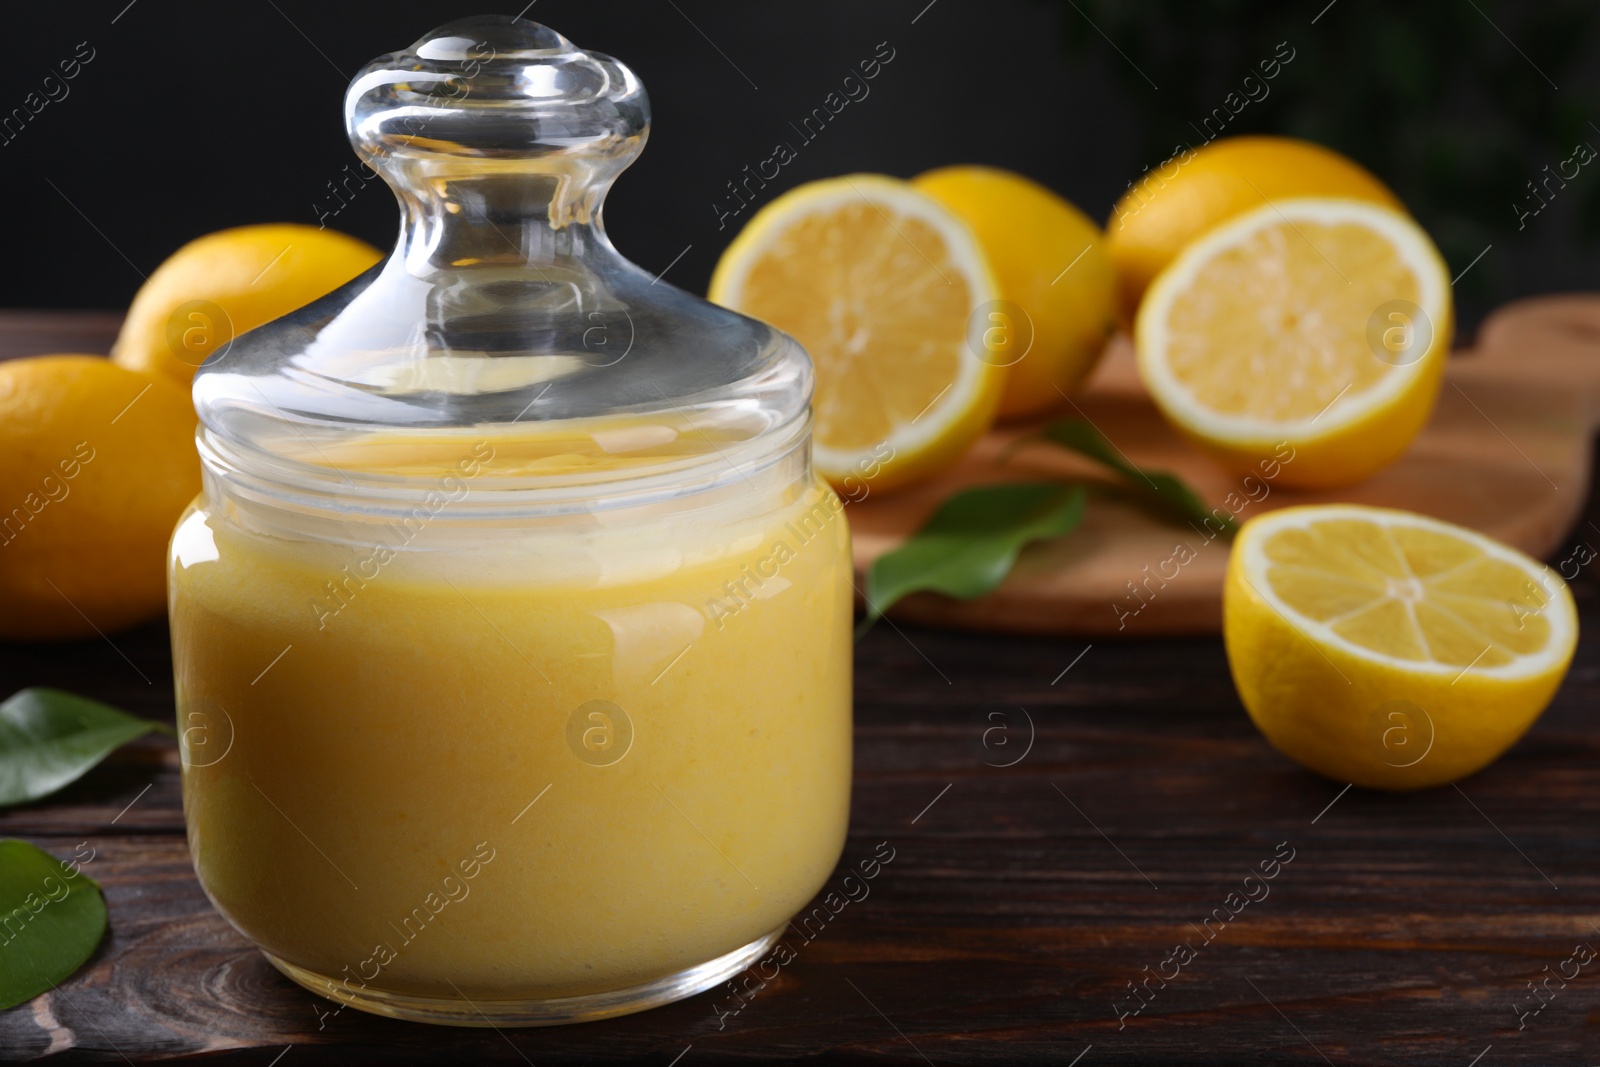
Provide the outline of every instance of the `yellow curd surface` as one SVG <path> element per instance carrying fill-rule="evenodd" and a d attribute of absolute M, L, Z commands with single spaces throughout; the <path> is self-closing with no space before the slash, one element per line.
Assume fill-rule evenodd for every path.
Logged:
<path fill-rule="evenodd" d="M 562 997 L 621 989 L 701 964 L 778 929 L 822 886 L 843 847 L 851 776 L 851 577 L 847 523 L 830 490 L 810 483 L 756 516 L 748 502 L 646 521 L 594 519 L 546 532 L 501 530 L 467 545 L 441 521 L 404 529 L 351 523 L 353 545 L 252 532 L 246 522 L 220 519 L 202 497 L 175 531 L 169 582 L 189 841 L 200 880 L 221 913 L 268 952 L 349 991 L 495 998 Z"/>

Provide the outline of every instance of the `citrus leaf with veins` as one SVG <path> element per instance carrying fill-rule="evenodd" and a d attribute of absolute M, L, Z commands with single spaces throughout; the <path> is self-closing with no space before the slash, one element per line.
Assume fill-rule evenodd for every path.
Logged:
<path fill-rule="evenodd" d="M 158 724 L 86 698 L 48 688 L 22 689 L 0 705 L 0 806 L 19 804 L 42 798 L 75 781 L 115 749 L 149 732 L 164 729 Z"/>
<path fill-rule="evenodd" d="M 875 560 L 866 574 L 866 613 L 856 632 L 861 637 L 891 605 L 910 593 L 929 590 L 967 601 L 996 589 L 1012 568 L 1023 547 L 1032 542 L 1062 536 L 1076 528 L 1083 518 L 1086 494 L 1082 487 L 1048 481 L 989 485 L 962 490 L 945 501 L 924 526 L 902 544 Z"/>

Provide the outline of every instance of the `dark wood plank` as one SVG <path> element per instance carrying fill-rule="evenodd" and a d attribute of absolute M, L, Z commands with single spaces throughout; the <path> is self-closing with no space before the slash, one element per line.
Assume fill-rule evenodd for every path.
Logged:
<path fill-rule="evenodd" d="M 605 1023 L 545 1030 L 465 1031 L 399 1023 L 335 1007 L 284 980 L 212 911 L 188 868 L 174 745 L 154 737 L 122 750 L 83 780 L 45 802 L 0 812 L 0 831 L 64 854 L 86 841 L 110 905 L 111 933 L 89 965 L 57 992 L 0 1015 L 0 1059 L 113 1062 L 183 1056 L 261 1066 L 292 1045 L 281 1066 L 352 1062 L 649 1063 L 772 1062 L 1024 1063 L 1093 1064 L 1452 1064 L 1557 1063 L 1600 1063 L 1600 968 L 1592 963 L 1519 1032 L 1513 1004 L 1530 1004 L 1527 983 L 1557 969 L 1580 941 L 1600 947 L 1600 737 L 1592 719 L 1600 694 L 1600 589 L 1591 564 L 1573 583 L 1585 627 L 1576 664 L 1551 709 L 1503 760 L 1463 784 L 1404 797 L 1350 790 L 1303 772 L 1262 742 L 1235 699 L 1219 640 L 1079 641 L 958 634 L 882 624 L 859 645 L 856 676 L 857 768 L 850 842 L 830 887 L 883 840 L 897 851 L 862 900 L 848 905 L 736 1014 L 727 987 L 668 1007 Z M 158 624 L 99 640 L 52 646 L 0 645 L 0 694 L 31 683 L 64 686 L 161 719 L 172 713 L 166 628 Z M 1115 1005 L 1133 1006 L 1127 984 L 1144 978 L 1217 907 L 1281 841 L 1296 849 L 1262 900 L 1245 907 L 1139 1014 L 1120 1023 Z M 1008 714 L 1008 743 L 983 745 L 989 710 Z M 1584 522 L 1600 522 L 1592 495 Z"/>

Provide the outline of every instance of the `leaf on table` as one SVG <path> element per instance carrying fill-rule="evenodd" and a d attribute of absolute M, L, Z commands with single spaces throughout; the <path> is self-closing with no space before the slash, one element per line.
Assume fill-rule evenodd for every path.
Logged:
<path fill-rule="evenodd" d="M 935 591 L 959 599 L 972 599 L 994 590 L 1010 571 L 1022 547 L 1033 541 L 1061 536 L 1073 530 L 1083 518 L 1086 494 L 1083 487 L 1052 482 L 986 485 L 965 490 L 948 498 L 925 524 L 903 544 L 876 559 L 866 575 L 866 614 L 857 630 L 858 637 L 865 633 L 890 606 L 913 591 Z"/>
<path fill-rule="evenodd" d="M 1144 470 L 1132 464 L 1087 420 L 1073 418 L 1055 421 L 1041 432 L 1041 437 L 1090 458 L 1120 474 L 1129 484 L 1142 491 L 1169 512 L 1187 520 L 1216 523 L 1220 521 L 1228 534 L 1236 533 L 1237 525 L 1230 516 L 1220 520 L 1185 483 L 1169 472 Z"/>
<path fill-rule="evenodd" d="M 76 862 L 60 861 L 24 840 L 0 839 L 0 944 L 0 1011 L 21 1004 L 67 979 L 92 955 L 108 924 L 106 907 L 98 884 L 80 871 Z"/>
<path fill-rule="evenodd" d="M 0 807 L 39 799 L 78 779 L 117 747 L 160 727 L 156 724 L 95 701 L 51 688 L 22 689 L 0 705 Z"/>

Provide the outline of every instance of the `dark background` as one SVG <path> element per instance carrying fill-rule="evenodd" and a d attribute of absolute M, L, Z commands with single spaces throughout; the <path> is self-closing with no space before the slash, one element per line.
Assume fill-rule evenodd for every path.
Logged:
<path fill-rule="evenodd" d="M 755 165 L 856 66 L 887 41 L 895 59 L 764 191 L 763 202 L 802 181 L 860 170 L 909 176 L 931 166 L 970 160 L 1014 168 L 1054 188 L 1101 221 L 1121 191 L 1180 142 L 1201 143 L 1195 127 L 1283 40 L 1295 54 L 1263 99 L 1242 109 L 1226 131 L 1306 135 L 1353 155 L 1392 184 L 1437 239 L 1456 274 L 1489 248 L 1457 287 L 1465 324 L 1518 294 L 1592 288 L 1599 264 L 1600 160 L 1589 164 L 1519 231 L 1518 212 L 1536 206 L 1528 190 L 1584 141 L 1600 149 L 1600 57 L 1592 2 L 1314 0 L 1284 4 L 1235 0 L 816 0 L 754 3 L 723 0 L 538 0 L 526 11 L 586 47 L 618 55 L 642 76 L 654 101 L 652 142 L 608 202 L 608 228 L 624 253 L 682 286 L 702 292 L 717 256 L 752 210 L 720 229 L 715 205 L 746 164 Z M 308 222 L 336 206 L 329 185 L 356 171 L 340 118 L 348 78 L 373 56 L 405 45 L 436 25 L 486 9 L 477 3 L 394 0 L 380 5 L 304 0 L 242 0 L 224 5 L 172 0 L 115 0 L 9 9 L 10 47 L 0 78 L 0 116 L 11 112 L 86 41 L 95 58 L 0 151 L 0 189 L 6 196 L 6 306 L 122 308 L 147 272 L 187 239 L 230 225 L 279 220 Z M 385 247 L 396 232 L 394 200 L 375 181 L 327 222 Z"/>

